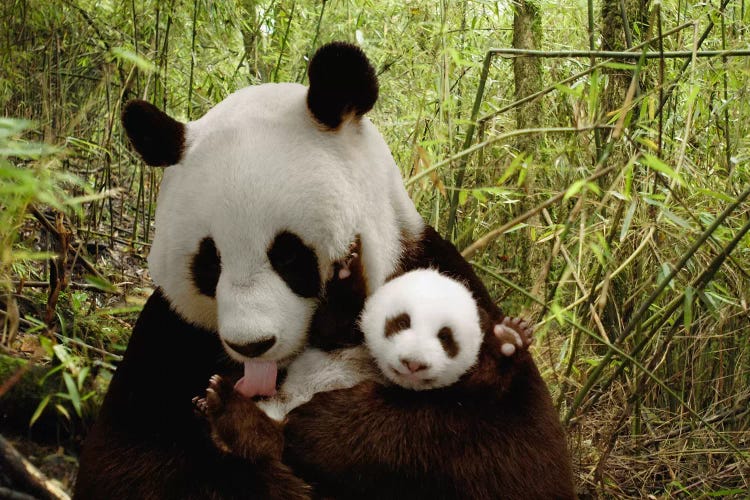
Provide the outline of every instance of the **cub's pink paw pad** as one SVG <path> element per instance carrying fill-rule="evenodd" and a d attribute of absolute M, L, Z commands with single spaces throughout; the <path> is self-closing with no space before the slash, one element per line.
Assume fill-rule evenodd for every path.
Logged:
<path fill-rule="evenodd" d="M 509 357 L 516 353 L 517 350 L 528 347 L 532 343 L 533 327 L 527 322 L 519 318 L 509 317 L 505 317 L 501 322 L 495 325 L 493 331 L 496 337 L 502 342 L 501 351 L 505 356 Z"/>

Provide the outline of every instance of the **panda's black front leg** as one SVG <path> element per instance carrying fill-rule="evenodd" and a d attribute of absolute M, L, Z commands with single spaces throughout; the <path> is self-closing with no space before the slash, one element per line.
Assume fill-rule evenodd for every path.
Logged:
<path fill-rule="evenodd" d="M 196 409 L 206 417 L 210 425 L 212 438 L 217 447 L 225 452 L 253 462 L 266 459 L 281 460 L 284 442 L 282 424 L 271 419 L 257 407 L 255 402 L 235 391 L 231 384 L 219 375 L 215 375 L 210 378 L 205 397 L 197 397 L 192 400 Z"/>

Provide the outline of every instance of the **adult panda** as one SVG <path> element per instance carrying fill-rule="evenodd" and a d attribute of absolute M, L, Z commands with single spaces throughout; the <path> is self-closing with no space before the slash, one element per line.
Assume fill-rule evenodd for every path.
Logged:
<path fill-rule="evenodd" d="M 204 419 L 194 413 L 191 399 L 202 391 L 209 377 L 216 373 L 238 378 L 244 365 L 244 390 L 261 394 L 275 380 L 277 367 L 285 365 L 309 343 L 325 349 L 358 339 L 306 338 L 310 323 L 336 323 L 337 304 L 321 303 L 321 294 L 339 262 L 345 261 L 355 240 L 367 250 L 362 257 L 368 289 L 376 289 L 390 276 L 415 267 L 431 266 L 466 282 L 483 308 L 499 319 L 503 317 L 474 273 L 453 246 L 424 224 L 404 190 L 400 174 L 382 137 L 365 115 L 377 100 L 377 83 L 373 69 L 362 52 L 351 44 L 335 43 L 322 47 L 310 62 L 309 87 L 290 83 L 252 86 L 233 93 L 198 120 L 183 125 L 142 100 L 129 103 L 123 113 L 123 124 L 132 144 L 148 165 L 166 167 L 158 199 L 155 235 L 149 261 L 150 272 L 158 287 L 141 312 L 123 359 L 113 378 L 99 416 L 84 445 L 74 497 L 78 498 L 305 498 L 310 494 L 307 485 L 277 460 L 260 460 L 250 464 L 215 447 Z M 518 358 L 538 381 L 542 381 L 530 358 Z M 546 390 L 538 397 L 554 412 Z"/>

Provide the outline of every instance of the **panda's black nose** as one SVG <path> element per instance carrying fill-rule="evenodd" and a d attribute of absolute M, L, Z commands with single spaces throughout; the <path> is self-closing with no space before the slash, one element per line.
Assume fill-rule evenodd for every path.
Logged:
<path fill-rule="evenodd" d="M 271 337 L 260 341 L 243 344 L 239 344 L 227 341 L 226 342 L 228 347 L 242 355 L 251 358 L 259 356 L 263 354 L 273 347 L 276 341 L 276 337 Z"/>
<path fill-rule="evenodd" d="M 428 369 L 430 366 L 427 364 L 422 362 L 409 359 L 405 358 L 400 359 L 403 366 L 404 366 L 412 373 L 414 373 Z"/>

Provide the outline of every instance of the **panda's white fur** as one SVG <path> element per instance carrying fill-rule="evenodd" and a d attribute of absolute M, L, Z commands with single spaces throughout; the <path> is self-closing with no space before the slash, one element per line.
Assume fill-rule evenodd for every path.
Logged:
<path fill-rule="evenodd" d="M 388 282 L 367 299 L 359 324 L 365 336 L 365 342 L 383 374 L 394 383 L 409 389 L 422 390 L 448 386 L 453 384 L 476 363 L 482 340 L 482 333 L 477 305 L 470 291 L 462 284 L 432 269 L 418 269 L 410 272 Z M 386 321 L 404 313 L 410 318 L 409 328 L 386 335 Z M 438 337 L 439 333 L 445 327 L 449 328 L 458 351 L 451 357 Z M 422 369 L 413 372 L 407 367 L 408 362 L 422 365 Z"/>
<path fill-rule="evenodd" d="M 393 279 L 378 289 L 367 300 L 360 319 L 360 325 L 365 337 L 366 347 L 358 347 L 329 352 L 313 349 L 307 350 L 289 365 L 287 377 L 276 396 L 258 403 L 259 407 L 271 418 L 282 422 L 291 410 L 309 401 L 316 393 L 353 387 L 364 380 L 376 380 L 385 383 L 389 382 L 413 390 L 426 390 L 452 385 L 476 363 L 482 340 L 482 332 L 476 303 L 470 291 L 462 284 L 431 269 L 413 270 Z M 405 312 L 411 317 L 411 327 L 386 337 L 385 328 L 387 320 Z M 443 327 L 451 328 L 459 352 L 453 358 L 448 355 L 437 336 Z M 412 374 L 401 364 L 403 359 L 418 361 L 430 367 Z"/>
<path fill-rule="evenodd" d="M 307 402 L 317 393 L 350 388 L 366 380 L 384 380 L 367 349 L 363 346 L 327 352 L 317 349 L 307 349 L 289 365 L 286 378 L 282 386 L 275 396 L 256 403 L 273 420 L 282 421 L 291 410 Z"/>
<path fill-rule="evenodd" d="M 158 198 L 155 236 L 148 265 L 155 283 L 161 287 L 177 312 L 190 323 L 217 331 L 224 342 L 253 343 L 275 334 L 277 341 L 260 359 L 285 360 L 303 348 L 306 330 L 317 301 L 296 295 L 273 269 L 265 253 L 276 235 L 284 229 L 297 235 L 316 253 L 323 282 L 331 274 L 333 262 L 344 257 L 353 239 L 359 234 L 363 246 L 379 249 L 364 256 L 369 288 L 377 289 L 393 271 L 401 253 L 403 237 L 418 237 L 424 224 L 404 189 L 400 173 L 381 135 L 366 117 L 347 121 L 334 131 L 323 128 L 312 117 L 306 104 L 307 87 L 284 83 L 248 87 L 229 96 L 201 118 L 185 125 L 185 150 L 179 163 L 166 169 Z M 204 237 L 212 237 L 221 256 L 221 272 L 214 298 L 200 294 L 191 278 L 190 263 Z"/>

